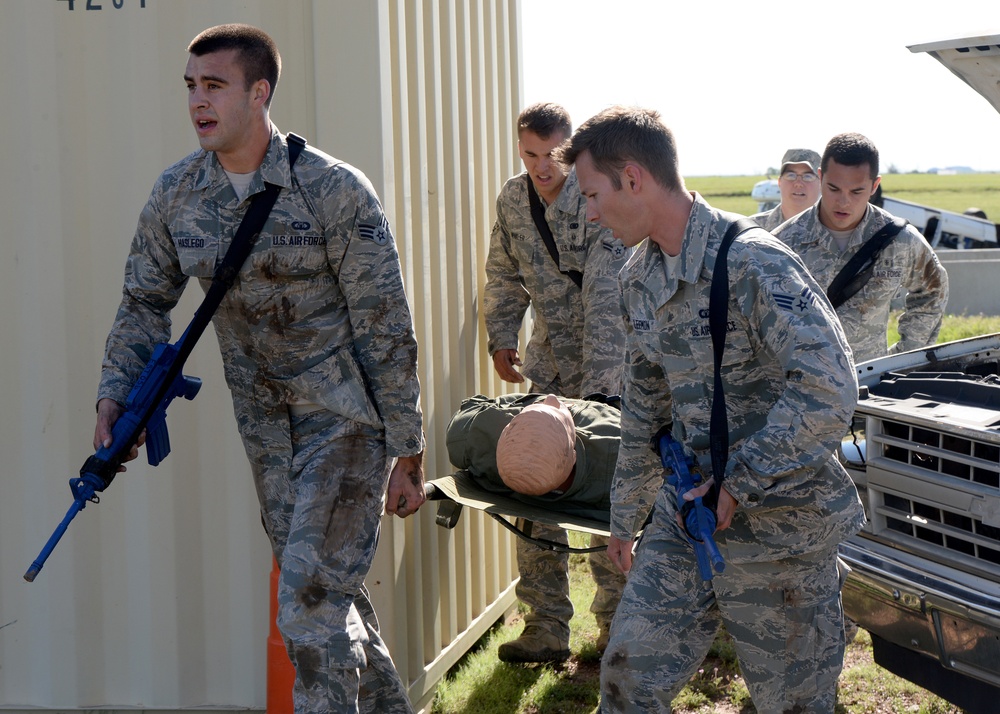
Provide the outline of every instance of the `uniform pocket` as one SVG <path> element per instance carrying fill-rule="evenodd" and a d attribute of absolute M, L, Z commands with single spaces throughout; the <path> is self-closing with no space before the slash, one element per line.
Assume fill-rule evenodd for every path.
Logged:
<path fill-rule="evenodd" d="M 369 639 L 363 622 L 352 604 L 345 631 L 333 633 L 326 642 L 294 643 L 296 673 L 307 690 L 323 692 L 327 695 L 338 693 L 343 686 L 342 670 L 365 670 L 368 664 L 364 648 Z M 352 615 L 358 620 L 352 623 Z"/>
<path fill-rule="evenodd" d="M 337 633 L 330 641 L 328 645 L 329 665 L 330 669 L 365 669 L 367 665 L 367 660 L 364 648 L 370 641 L 364 621 L 355 605 L 352 603 L 347 617 L 345 633 Z"/>
<path fill-rule="evenodd" d="M 182 273 L 190 277 L 209 278 L 214 274 L 219 255 L 219 241 L 218 236 L 177 233 L 173 237 Z"/>
<path fill-rule="evenodd" d="M 339 349 L 332 356 L 287 381 L 287 387 L 294 397 L 317 403 L 332 412 L 358 422 L 381 428 L 382 422 L 377 410 L 369 395 L 362 370 L 349 349 Z"/>
<path fill-rule="evenodd" d="M 269 237 L 270 244 L 267 250 L 253 253 L 250 258 L 253 269 L 271 277 L 291 277 L 315 274 L 328 269 L 325 235 L 273 235 Z"/>
<path fill-rule="evenodd" d="M 523 234 L 515 234 L 511 236 L 510 245 L 510 251 L 515 260 L 523 264 L 531 265 L 535 251 L 535 243 L 530 236 Z"/>

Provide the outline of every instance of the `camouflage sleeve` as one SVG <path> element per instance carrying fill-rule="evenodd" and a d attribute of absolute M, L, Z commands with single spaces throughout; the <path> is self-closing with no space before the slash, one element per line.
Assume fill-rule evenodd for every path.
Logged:
<path fill-rule="evenodd" d="M 110 398 L 123 404 L 148 361 L 155 345 L 171 340 L 170 312 L 179 300 L 188 278 L 182 273 L 173 241 L 162 218 L 161 177 L 141 213 L 125 267 L 122 301 L 107 339 L 97 400 Z"/>
<path fill-rule="evenodd" d="M 922 236 L 918 235 L 915 229 L 908 227 L 907 232 L 911 239 L 908 244 L 910 254 L 909 263 L 912 268 L 903 284 L 907 292 L 904 304 L 904 311 L 898 321 L 899 341 L 890 348 L 889 354 L 921 348 L 935 343 L 940 329 L 947 302 L 949 286 L 947 273 L 934 251 Z"/>
<path fill-rule="evenodd" d="M 767 231 L 774 233 L 777 228 L 782 224 L 784 220 L 780 205 L 773 209 L 751 215 L 750 218 Z"/>
<path fill-rule="evenodd" d="M 617 394 L 621 390 L 625 337 L 624 321 L 620 308 L 618 274 L 631 253 L 607 230 L 600 230 L 590 243 L 583 277 L 582 296 L 584 307 L 583 354 L 582 372 L 584 376 L 580 394 L 585 395 L 594 393 Z"/>
<path fill-rule="evenodd" d="M 848 344 L 831 305 L 799 259 L 774 241 L 754 242 L 759 251 L 738 250 L 741 241 L 735 242 L 729 264 L 740 266 L 730 292 L 741 313 L 757 329 L 764 351 L 773 354 L 784 376 L 784 389 L 769 410 L 765 427 L 743 441 L 731 453 L 727 467 L 725 487 L 743 507 L 764 506 L 768 493 L 779 493 L 798 484 L 787 480 L 795 474 L 809 473 L 829 458 L 845 433 L 857 402 L 858 384 Z"/>
<path fill-rule="evenodd" d="M 485 268 L 487 280 L 484 290 L 484 301 L 483 306 L 488 338 L 488 350 L 490 357 L 499 349 L 518 349 L 518 335 L 524 315 L 530 305 L 530 298 L 519 277 L 518 267 L 511 251 L 511 238 L 505 218 L 504 192 L 497 199 L 496 212 L 497 216 L 491 234 L 489 250 Z"/>
<path fill-rule="evenodd" d="M 622 540 L 630 540 L 639 531 L 652 508 L 662 483 L 662 467 L 651 446 L 651 438 L 661 427 L 671 422 L 671 401 L 669 387 L 660 367 L 648 361 L 635 343 L 633 327 L 625 315 L 626 357 L 623 376 L 621 411 L 621 439 L 611 493 L 611 534 Z"/>
<path fill-rule="evenodd" d="M 403 284 L 399 258 L 387 219 L 377 196 L 367 179 L 359 174 L 351 189 L 353 201 L 344 201 L 340 195 L 331 195 L 328 200 L 336 201 L 341 211 L 336 213 L 345 224 L 328 227 L 337 234 L 328 237 L 328 246 L 342 245 L 346 235 L 347 243 L 343 255 L 339 258 L 339 286 L 346 300 L 352 329 L 354 353 L 363 369 L 372 395 L 386 430 L 387 452 L 392 457 L 414 455 L 424 450 L 419 380 L 417 373 L 417 348 L 411 315 Z"/>

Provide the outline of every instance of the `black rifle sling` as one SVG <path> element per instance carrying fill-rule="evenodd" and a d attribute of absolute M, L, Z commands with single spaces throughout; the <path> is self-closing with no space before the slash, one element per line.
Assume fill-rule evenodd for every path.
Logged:
<path fill-rule="evenodd" d="M 552 232 L 545 218 L 545 211 L 531 181 L 530 176 L 526 174 L 525 178 L 529 199 L 530 209 L 533 221 L 550 255 L 558 268 L 559 264 L 559 256 Z M 566 275 L 581 289 L 583 276 L 581 272 L 573 270 L 565 271 L 559 270 Z"/>
<path fill-rule="evenodd" d="M 265 191 L 251 198 L 251 203 L 221 263 L 217 268 L 205 297 L 176 346 L 178 355 L 168 369 L 163 383 L 139 421 L 134 432 L 130 437 L 130 443 L 135 443 L 158 405 L 163 399 L 174 381 L 181 372 L 185 362 L 238 273 L 249 254 L 271 211 L 281 189 L 278 185 L 266 183 Z M 290 132 L 287 136 L 290 172 L 306 143 L 305 139 Z"/>
<path fill-rule="evenodd" d="M 864 287 L 871 278 L 875 265 L 881 252 L 908 223 L 902 218 L 894 218 L 868 240 L 836 275 L 827 290 L 827 296 L 835 310 Z"/>
<path fill-rule="evenodd" d="M 709 320 L 710 333 L 713 345 L 714 379 L 710 432 L 710 446 L 712 466 L 715 483 L 713 487 L 716 491 L 721 487 L 728 459 L 729 445 L 729 426 L 721 371 L 722 359 L 724 354 L 728 322 L 729 285 L 727 260 L 729 248 L 736 237 L 753 228 L 760 228 L 754 221 L 742 217 L 730 225 L 724 236 L 715 260 L 710 291 Z"/>

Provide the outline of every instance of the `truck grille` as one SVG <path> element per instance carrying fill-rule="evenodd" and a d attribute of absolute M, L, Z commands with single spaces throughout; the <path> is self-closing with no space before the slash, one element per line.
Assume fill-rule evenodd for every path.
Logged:
<path fill-rule="evenodd" d="M 1000 576 L 1000 446 L 895 420 L 868 417 L 867 496 L 871 535 L 905 549 L 951 566 L 996 577 Z"/>

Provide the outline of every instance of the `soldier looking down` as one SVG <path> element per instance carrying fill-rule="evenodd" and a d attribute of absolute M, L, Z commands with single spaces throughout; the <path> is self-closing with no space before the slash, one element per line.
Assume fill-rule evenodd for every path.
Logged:
<path fill-rule="evenodd" d="M 858 275 L 867 280 L 835 308 L 857 362 L 934 344 L 940 329 L 948 295 L 948 277 L 935 252 L 915 227 L 906 224 L 883 248 L 872 255 L 867 270 Z M 774 234 L 796 252 L 825 291 L 854 256 L 893 220 L 893 216 L 869 201 L 880 185 L 879 154 L 873 142 L 861 134 L 845 133 L 832 138 L 823 153 L 820 171 L 821 196 L 818 203 L 774 230 Z M 903 312 L 898 321 L 899 341 L 888 349 L 887 336 L 892 299 L 901 289 L 905 292 Z"/>
<path fill-rule="evenodd" d="M 529 391 L 578 398 L 594 393 L 617 394 L 621 381 L 624 329 L 617 302 L 617 275 L 629 253 L 610 232 L 586 220 L 586 204 L 580 195 L 575 172 L 566 170 L 552 158 L 553 149 L 570 135 L 572 129 L 568 112 L 558 105 L 547 103 L 528 106 L 518 118 L 518 148 L 526 171 L 508 180 L 499 193 L 487 260 L 484 308 L 490 354 L 499 377 L 517 385 L 531 379 Z M 547 551 L 518 538 L 517 552 L 520 577 L 515 594 L 530 608 L 521 637 L 500 647 L 498 656 L 506 662 L 564 661 L 569 655 L 569 622 L 574 610 L 569 595 L 567 554 Z M 590 555 L 590 564 L 598 589 L 591 607 L 600 627 L 598 646 L 602 650 L 624 580 L 602 551 Z M 518 332 L 529 305 L 535 309 L 532 332 L 522 365 L 518 345 Z M 534 535 L 552 541 L 567 542 L 565 530 L 535 523 Z M 593 536 L 592 545 L 603 544 L 602 536 Z"/>
<path fill-rule="evenodd" d="M 615 106 L 586 121 L 560 151 L 560 158 L 575 166 L 590 219 L 612 228 L 627 246 L 639 246 L 620 276 L 622 309 L 627 319 L 626 369 L 622 388 L 621 441 L 612 491 L 610 558 L 629 575 L 601 665 L 601 712 L 670 712 L 671 701 L 699 668 L 722 622 L 732 637 L 757 712 L 832 712 L 845 647 L 837 561 L 837 544 L 860 528 L 865 518 L 856 488 L 834 454 L 856 404 L 858 385 L 846 340 L 832 309 L 801 262 L 786 246 L 759 227 L 729 232 L 742 217 L 716 210 L 683 185 L 673 136 L 656 111 Z M 715 498 L 718 522 L 716 537 L 726 570 L 705 581 L 699 572 L 695 552 L 678 517 L 677 499 L 649 442 L 665 426 L 695 457 L 704 482 L 686 495 Z M 720 394 L 715 389 L 712 323 L 720 325 L 726 347 L 719 362 Z M 717 278 L 724 287 L 721 320 L 710 320 L 710 294 Z M 720 430 L 712 428 L 712 400 L 724 397 L 728 416 Z M 728 276 L 721 274 L 720 248 L 727 233 L 734 238 L 726 261 Z M 652 507 L 652 517 L 633 556 L 633 539 Z M 721 471 L 713 472 L 711 442 L 721 456 Z"/>

